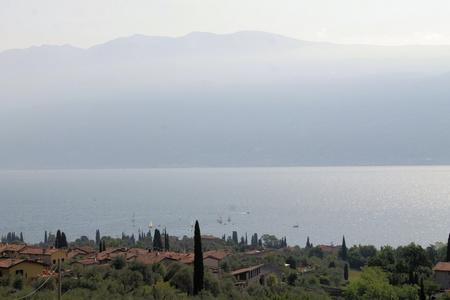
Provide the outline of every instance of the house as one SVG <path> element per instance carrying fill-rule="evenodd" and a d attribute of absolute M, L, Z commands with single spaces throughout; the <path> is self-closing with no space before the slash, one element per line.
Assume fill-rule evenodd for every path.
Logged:
<path fill-rule="evenodd" d="M 179 261 L 178 257 L 173 257 L 169 254 L 171 253 L 161 252 L 147 252 L 149 253 L 142 254 L 138 254 L 136 258 L 136 261 L 142 262 L 146 264 L 151 264 L 158 263 L 158 262 L 162 263 L 166 266 L 170 265 L 173 262 Z"/>
<path fill-rule="evenodd" d="M 213 243 L 221 240 L 221 238 L 210 235 L 201 235 L 201 238 L 202 244 L 211 243 Z"/>
<path fill-rule="evenodd" d="M 21 256 L 22 255 L 28 256 L 31 261 L 41 262 L 46 265 L 49 266 L 55 265 L 58 261 L 59 258 L 63 263 L 66 260 L 67 252 L 66 250 L 52 248 L 46 249 L 47 248 L 42 249 L 34 248 L 29 247 L 19 252 Z"/>
<path fill-rule="evenodd" d="M 338 254 L 339 250 L 339 248 L 331 245 L 332 246 L 324 245 L 318 245 L 317 247 L 323 250 L 325 253 L 330 254 Z"/>
<path fill-rule="evenodd" d="M 25 245 L 20 245 L 13 244 L 9 245 L 0 245 L 0 256 L 3 257 L 14 258 L 18 258 L 20 254 L 20 251 L 22 251 L 27 248 L 29 248 L 29 246 Z"/>
<path fill-rule="evenodd" d="M 221 263 L 229 260 L 230 254 L 223 250 L 212 250 L 214 251 L 210 251 L 203 253 L 203 260 L 204 266 L 206 266 L 212 268 L 219 268 Z"/>
<path fill-rule="evenodd" d="M 87 246 L 79 246 L 81 247 L 77 247 L 74 249 L 73 250 L 78 252 L 80 253 L 76 256 L 80 257 L 84 252 L 84 258 L 87 259 L 91 257 L 95 257 L 96 253 L 98 252 L 97 250 Z"/>
<path fill-rule="evenodd" d="M 239 286 L 244 289 L 245 288 L 251 283 L 254 282 L 258 282 L 262 284 L 261 279 L 261 266 L 263 265 L 257 265 L 255 266 L 251 266 L 244 268 L 238 269 L 231 272 L 232 275 L 235 276 L 236 280 L 236 285 Z"/>
<path fill-rule="evenodd" d="M 82 260 L 76 261 L 72 263 L 71 262 L 71 267 L 78 267 L 76 266 L 83 267 L 90 267 L 95 266 L 101 264 L 95 259 L 86 259 Z"/>
<path fill-rule="evenodd" d="M 435 273 L 435 277 L 436 283 L 440 284 L 441 289 L 450 289 L 450 262 L 440 262 L 432 269 Z"/>
<path fill-rule="evenodd" d="M 21 259 L 11 258 L 2 258 L 0 261 L 0 277 L 5 276 L 11 275 L 12 279 L 17 275 L 21 275 L 25 277 L 26 284 L 27 282 L 28 284 L 31 280 L 43 275 L 44 273 L 44 267 L 43 263 L 33 261 L 29 261 Z"/>

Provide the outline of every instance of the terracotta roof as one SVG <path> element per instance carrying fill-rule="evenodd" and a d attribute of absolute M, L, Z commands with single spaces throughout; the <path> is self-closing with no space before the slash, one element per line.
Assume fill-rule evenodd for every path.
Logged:
<path fill-rule="evenodd" d="M 100 263 L 97 260 L 93 259 L 87 259 L 85 260 L 81 260 L 71 263 L 73 264 L 78 263 L 85 266 L 88 265 L 97 265 Z"/>
<path fill-rule="evenodd" d="M 221 260 L 225 258 L 230 255 L 230 254 L 223 250 L 214 250 L 212 251 L 211 251 L 203 253 L 203 259 L 210 257 L 210 258 L 214 258 L 218 260 Z"/>
<path fill-rule="evenodd" d="M 162 252 L 148 252 L 144 254 L 138 254 L 136 258 L 137 261 L 140 261 L 148 264 L 152 264 L 156 262 L 159 262 L 165 259 L 176 261 L 186 264 L 192 263 L 194 259 L 194 255 L 192 253 L 188 253 Z"/>
<path fill-rule="evenodd" d="M 450 271 L 450 262 L 440 262 L 432 269 L 435 271 Z"/>
<path fill-rule="evenodd" d="M 148 253 L 148 250 L 140 248 L 133 248 L 127 251 L 130 253 L 137 254 L 144 254 Z"/>
<path fill-rule="evenodd" d="M 251 271 L 257 268 L 263 266 L 261 265 L 255 265 L 257 266 L 252 266 L 231 271 L 231 274 L 234 275 L 243 273 Z"/>
<path fill-rule="evenodd" d="M 51 255 L 56 252 L 60 251 L 64 251 L 65 250 L 57 249 L 53 249 L 55 248 L 49 249 L 43 249 L 33 248 L 29 247 L 31 248 L 27 248 L 21 251 L 20 250 L 20 254 L 37 255 Z"/>
<path fill-rule="evenodd" d="M 162 253 L 154 252 L 150 252 L 152 253 L 141 254 L 137 255 L 136 260 L 147 264 L 152 264 L 167 259 L 176 261 L 176 259 L 165 255 Z"/>
<path fill-rule="evenodd" d="M 0 268 L 9 268 L 24 261 L 23 259 L 15 259 L 7 258 L 9 259 L 4 259 L 0 260 Z"/>
<path fill-rule="evenodd" d="M 44 265 L 42 263 L 38 262 L 31 261 L 20 259 L 13 259 L 9 258 L 7 259 L 1 259 L 0 262 L 0 268 L 10 268 L 18 264 L 23 263 L 28 263 Z"/>
<path fill-rule="evenodd" d="M 81 256 L 83 257 L 87 255 L 88 254 L 84 252 L 79 250 L 73 250 L 67 253 L 67 258 L 70 259 L 75 258 L 80 255 Z"/>
<path fill-rule="evenodd" d="M 11 245 L 6 245 L 0 246 L 0 252 L 9 251 L 13 252 L 17 252 L 25 248 L 30 247 L 26 245 L 19 245 L 13 244 Z"/>
<path fill-rule="evenodd" d="M 76 247 L 75 250 L 79 250 L 86 253 L 87 254 L 94 253 L 98 251 L 90 247 L 86 246 L 82 246 L 80 247 Z"/>
<path fill-rule="evenodd" d="M 331 246 L 325 245 L 318 245 L 317 247 L 321 248 L 324 252 L 328 253 L 332 253 L 337 254 L 339 251 L 338 247 Z"/>

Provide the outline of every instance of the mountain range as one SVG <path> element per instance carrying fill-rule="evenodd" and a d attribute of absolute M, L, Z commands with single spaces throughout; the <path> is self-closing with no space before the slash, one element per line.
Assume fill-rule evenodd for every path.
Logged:
<path fill-rule="evenodd" d="M 396 46 L 342 45 L 304 41 L 263 32 L 240 32 L 224 35 L 196 32 L 179 38 L 157 37 L 138 35 L 118 39 L 86 49 L 69 46 L 45 46 L 8 50 L 0 53 L 0 169 L 88 168 L 202 167 L 247 167 L 369 165 L 409 165 L 450 164 L 450 100 L 450 46 Z"/>

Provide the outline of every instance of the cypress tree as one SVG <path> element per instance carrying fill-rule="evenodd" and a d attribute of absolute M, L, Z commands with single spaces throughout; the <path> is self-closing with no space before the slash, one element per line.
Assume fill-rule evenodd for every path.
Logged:
<path fill-rule="evenodd" d="M 309 239 L 309 236 L 307 237 L 306 248 L 310 248 L 311 246 Z"/>
<path fill-rule="evenodd" d="M 347 259 L 347 249 L 345 240 L 345 236 L 343 236 L 343 238 L 341 250 L 341 256 L 342 260 L 346 261 Z"/>
<path fill-rule="evenodd" d="M 349 274 L 349 268 L 347 262 L 344 267 L 344 279 L 347 280 L 348 280 Z"/>
<path fill-rule="evenodd" d="M 197 219 L 195 224 L 194 239 L 194 279 L 193 294 L 198 295 L 200 291 L 202 291 L 204 287 L 204 276 L 203 255 L 200 230 L 198 221 Z"/>
<path fill-rule="evenodd" d="M 106 242 L 104 239 L 102 242 L 102 247 L 103 251 L 106 251 Z"/>
<path fill-rule="evenodd" d="M 61 232 L 58 228 L 55 241 L 55 247 L 56 249 L 60 249 L 61 247 Z"/>
<path fill-rule="evenodd" d="M 157 251 L 162 251 L 163 247 L 160 231 L 157 229 L 155 229 L 154 237 L 153 242 L 153 249 Z"/>
<path fill-rule="evenodd" d="M 419 298 L 421 300 L 426 300 L 426 296 L 425 291 L 423 279 L 422 279 L 420 283 L 420 287 Z"/>
<path fill-rule="evenodd" d="M 21 233 L 20 231 L 20 241 L 23 242 L 24 242 L 23 235 L 22 231 Z"/>
<path fill-rule="evenodd" d="M 96 231 L 96 244 L 99 245 L 101 239 L 100 236 L 100 232 L 98 228 Z"/>
<path fill-rule="evenodd" d="M 61 236 L 60 247 L 63 248 L 68 248 L 68 244 L 65 233 L 63 232 L 62 231 Z"/>
<path fill-rule="evenodd" d="M 450 262 L 450 234 L 449 234 L 447 246 L 447 256 L 446 261 L 449 262 Z"/>
<path fill-rule="evenodd" d="M 236 244 L 238 244 L 239 243 L 238 238 L 238 236 L 237 231 L 233 231 L 232 234 L 232 238 L 235 243 Z"/>
<path fill-rule="evenodd" d="M 48 243 L 48 240 L 47 231 L 45 231 L 44 238 L 44 243 Z"/>
<path fill-rule="evenodd" d="M 164 232 L 165 236 L 164 243 L 164 247 L 166 251 L 170 251 L 169 246 L 169 234 L 168 236 L 167 232 L 165 228 L 165 234 Z"/>

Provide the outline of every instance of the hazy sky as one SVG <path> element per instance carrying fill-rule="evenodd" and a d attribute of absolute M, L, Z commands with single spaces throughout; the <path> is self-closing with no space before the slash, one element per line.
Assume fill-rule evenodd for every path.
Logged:
<path fill-rule="evenodd" d="M 245 30 L 265 31 L 305 40 L 350 43 L 396 45 L 409 44 L 450 44 L 450 0 L 394 0 L 390 1 L 370 0 L 276 0 L 270 1 L 256 0 L 40 0 L 0 0 L 0 51 L 13 48 L 25 48 L 35 45 L 49 44 L 56 45 L 68 44 L 84 48 L 116 38 L 138 34 L 176 37 L 185 35 L 193 31 L 202 31 L 222 34 Z"/>

